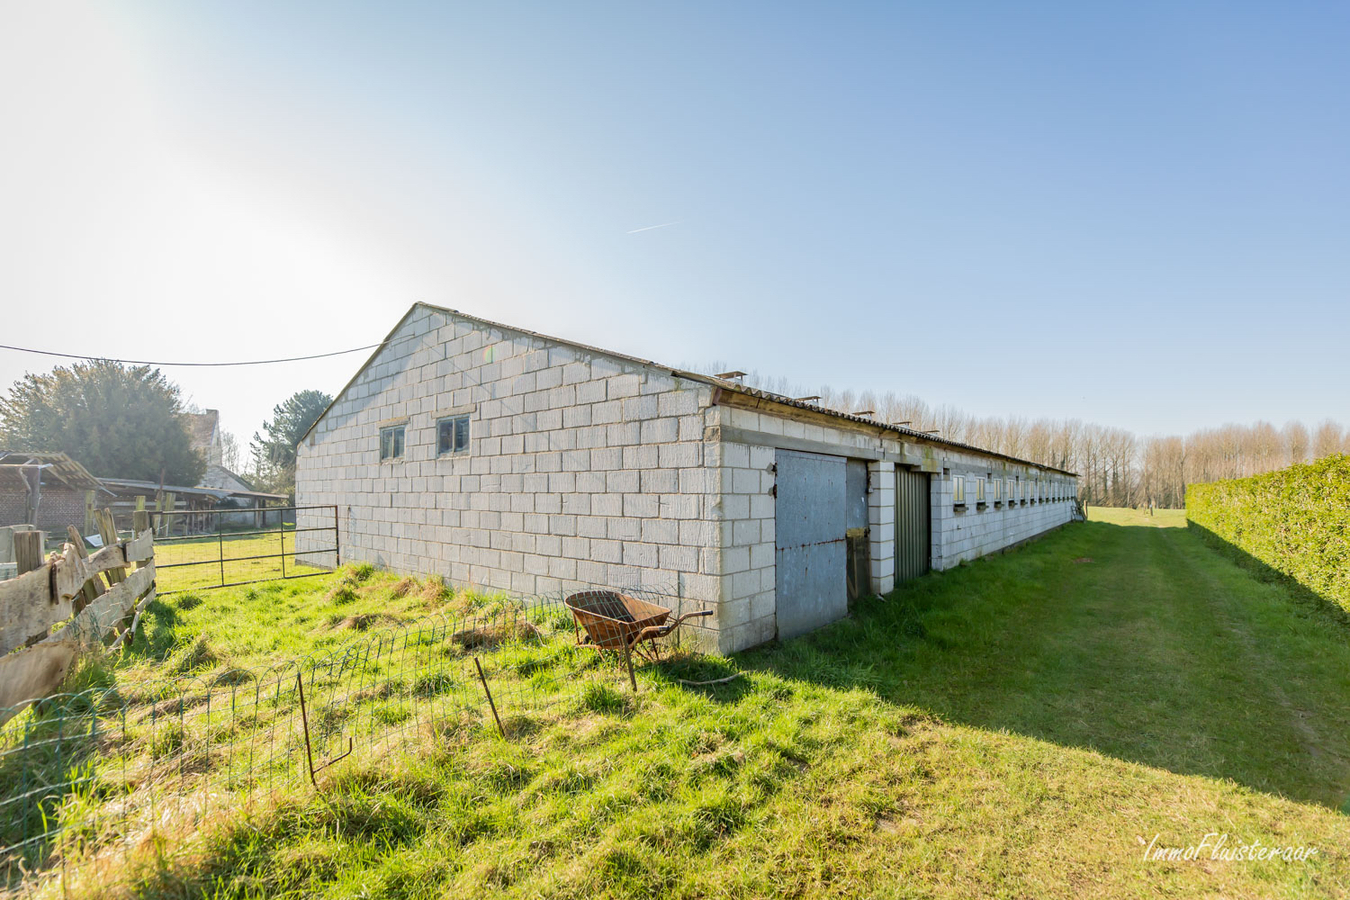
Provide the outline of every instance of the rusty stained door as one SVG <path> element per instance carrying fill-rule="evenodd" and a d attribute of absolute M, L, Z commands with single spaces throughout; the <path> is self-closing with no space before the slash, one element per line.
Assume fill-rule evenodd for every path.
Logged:
<path fill-rule="evenodd" d="M 779 449 L 776 453 L 776 611 L 778 638 L 785 639 L 807 632 L 847 615 L 846 512 L 846 462 L 845 458 Z"/>

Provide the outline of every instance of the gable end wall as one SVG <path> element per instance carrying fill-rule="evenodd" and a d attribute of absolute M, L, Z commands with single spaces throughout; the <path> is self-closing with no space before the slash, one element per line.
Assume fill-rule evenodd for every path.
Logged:
<path fill-rule="evenodd" d="M 453 583 L 526 596 L 598 586 L 647 588 L 708 602 L 717 602 L 716 490 L 705 466 L 705 428 L 719 416 L 709 387 L 645 366 L 417 307 L 394 334 L 389 344 L 350 384 L 297 450 L 297 504 L 338 506 L 343 561 L 365 561 L 400 572 L 442 575 Z M 441 414 L 465 411 L 471 415 L 471 451 L 466 455 L 437 457 L 434 425 Z M 379 460 L 379 428 L 404 423 L 407 447 L 401 461 Z M 315 534 L 309 544 L 320 547 L 329 536 Z"/>

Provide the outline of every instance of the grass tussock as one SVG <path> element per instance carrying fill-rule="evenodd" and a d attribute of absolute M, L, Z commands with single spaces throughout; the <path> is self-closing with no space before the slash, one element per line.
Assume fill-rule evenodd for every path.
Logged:
<path fill-rule="evenodd" d="M 396 616 L 384 613 L 366 613 L 358 615 L 349 615 L 338 620 L 332 627 L 337 630 L 345 630 L 349 629 L 362 632 L 378 627 L 390 627 L 399 625 L 403 620 Z"/>
<path fill-rule="evenodd" d="M 390 588 L 389 593 L 391 599 L 401 599 L 419 590 L 421 586 L 416 578 L 408 577 L 404 577 L 399 580 Z"/>
<path fill-rule="evenodd" d="M 461 630 L 451 636 L 452 642 L 465 650 L 473 650 L 494 649 L 506 643 L 529 641 L 538 642 L 541 638 L 541 633 L 538 627 L 528 621 L 509 621 L 492 623 Z"/>

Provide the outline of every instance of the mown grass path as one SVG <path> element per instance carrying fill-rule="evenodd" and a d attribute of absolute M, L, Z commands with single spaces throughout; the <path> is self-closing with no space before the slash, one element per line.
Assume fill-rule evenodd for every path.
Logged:
<path fill-rule="evenodd" d="M 1011 552 L 907 583 L 889 596 L 861 601 L 849 618 L 803 638 L 675 672 L 642 669 L 639 694 L 584 695 L 578 704 L 529 722 L 505 742 L 486 727 L 429 745 L 419 756 L 365 761 L 325 773 L 321 795 L 304 789 L 252 821 L 224 827 L 183 858 L 144 861 L 136 896 L 447 897 L 1337 897 L 1350 896 L 1350 635 L 1342 622 L 1287 585 L 1263 582 L 1186 529 L 1181 514 L 1094 509 L 1089 523 L 1070 526 Z M 1316 847 L 1305 861 L 1145 858 L 1147 845 L 1187 848 L 1210 835 L 1227 835 L 1228 845 Z M 732 666 L 745 677 L 701 689 L 678 684 L 724 674 Z M 211 598 L 191 614 L 206 625 Z"/>
<path fill-rule="evenodd" d="M 875 628 L 896 615 L 885 608 L 897 604 L 923 620 L 926 640 L 898 643 L 885 654 L 885 667 L 867 650 L 889 697 L 925 708 L 949 720 L 1010 731 L 1187 774 L 1227 778 L 1256 789 L 1340 809 L 1350 795 L 1350 634 L 1279 584 L 1262 583 L 1186 529 L 1181 513 L 1169 511 L 1153 516 L 1126 510 L 1093 510 L 1092 521 L 1007 555 L 900 588 L 892 600 L 857 616 L 859 626 Z"/>

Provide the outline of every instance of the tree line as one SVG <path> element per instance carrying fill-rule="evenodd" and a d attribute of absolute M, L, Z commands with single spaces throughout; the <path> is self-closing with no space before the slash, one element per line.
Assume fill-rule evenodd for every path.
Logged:
<path fill-rule="evenodd" d="M 936 432 L 938 436 L 1079 474 L 1079 497 L 1091 505 L 1182 508 L 1187 484 L 1250 476 L 1350 451 L 1350 433 L 1336 421 L 1326 420 L 1312 427 L 1294 420 L 1279 427 L 1264 421 L 1197 430 L 1185 435 L 1139 436 L 1127 430 L 1071 419 L 973 416 L 949 405 L 933 406 L 917 396 L 821 388 L 809 393 L 785 379 L 749 375 L 746 384 L 790 397 L 818 396 L 810 401 L 831 409 L 852 413 L 867 412 L 879 422 L 902 424 L 921 432 Z M 725 371 L 715 364 L 704 370 Z"/>

